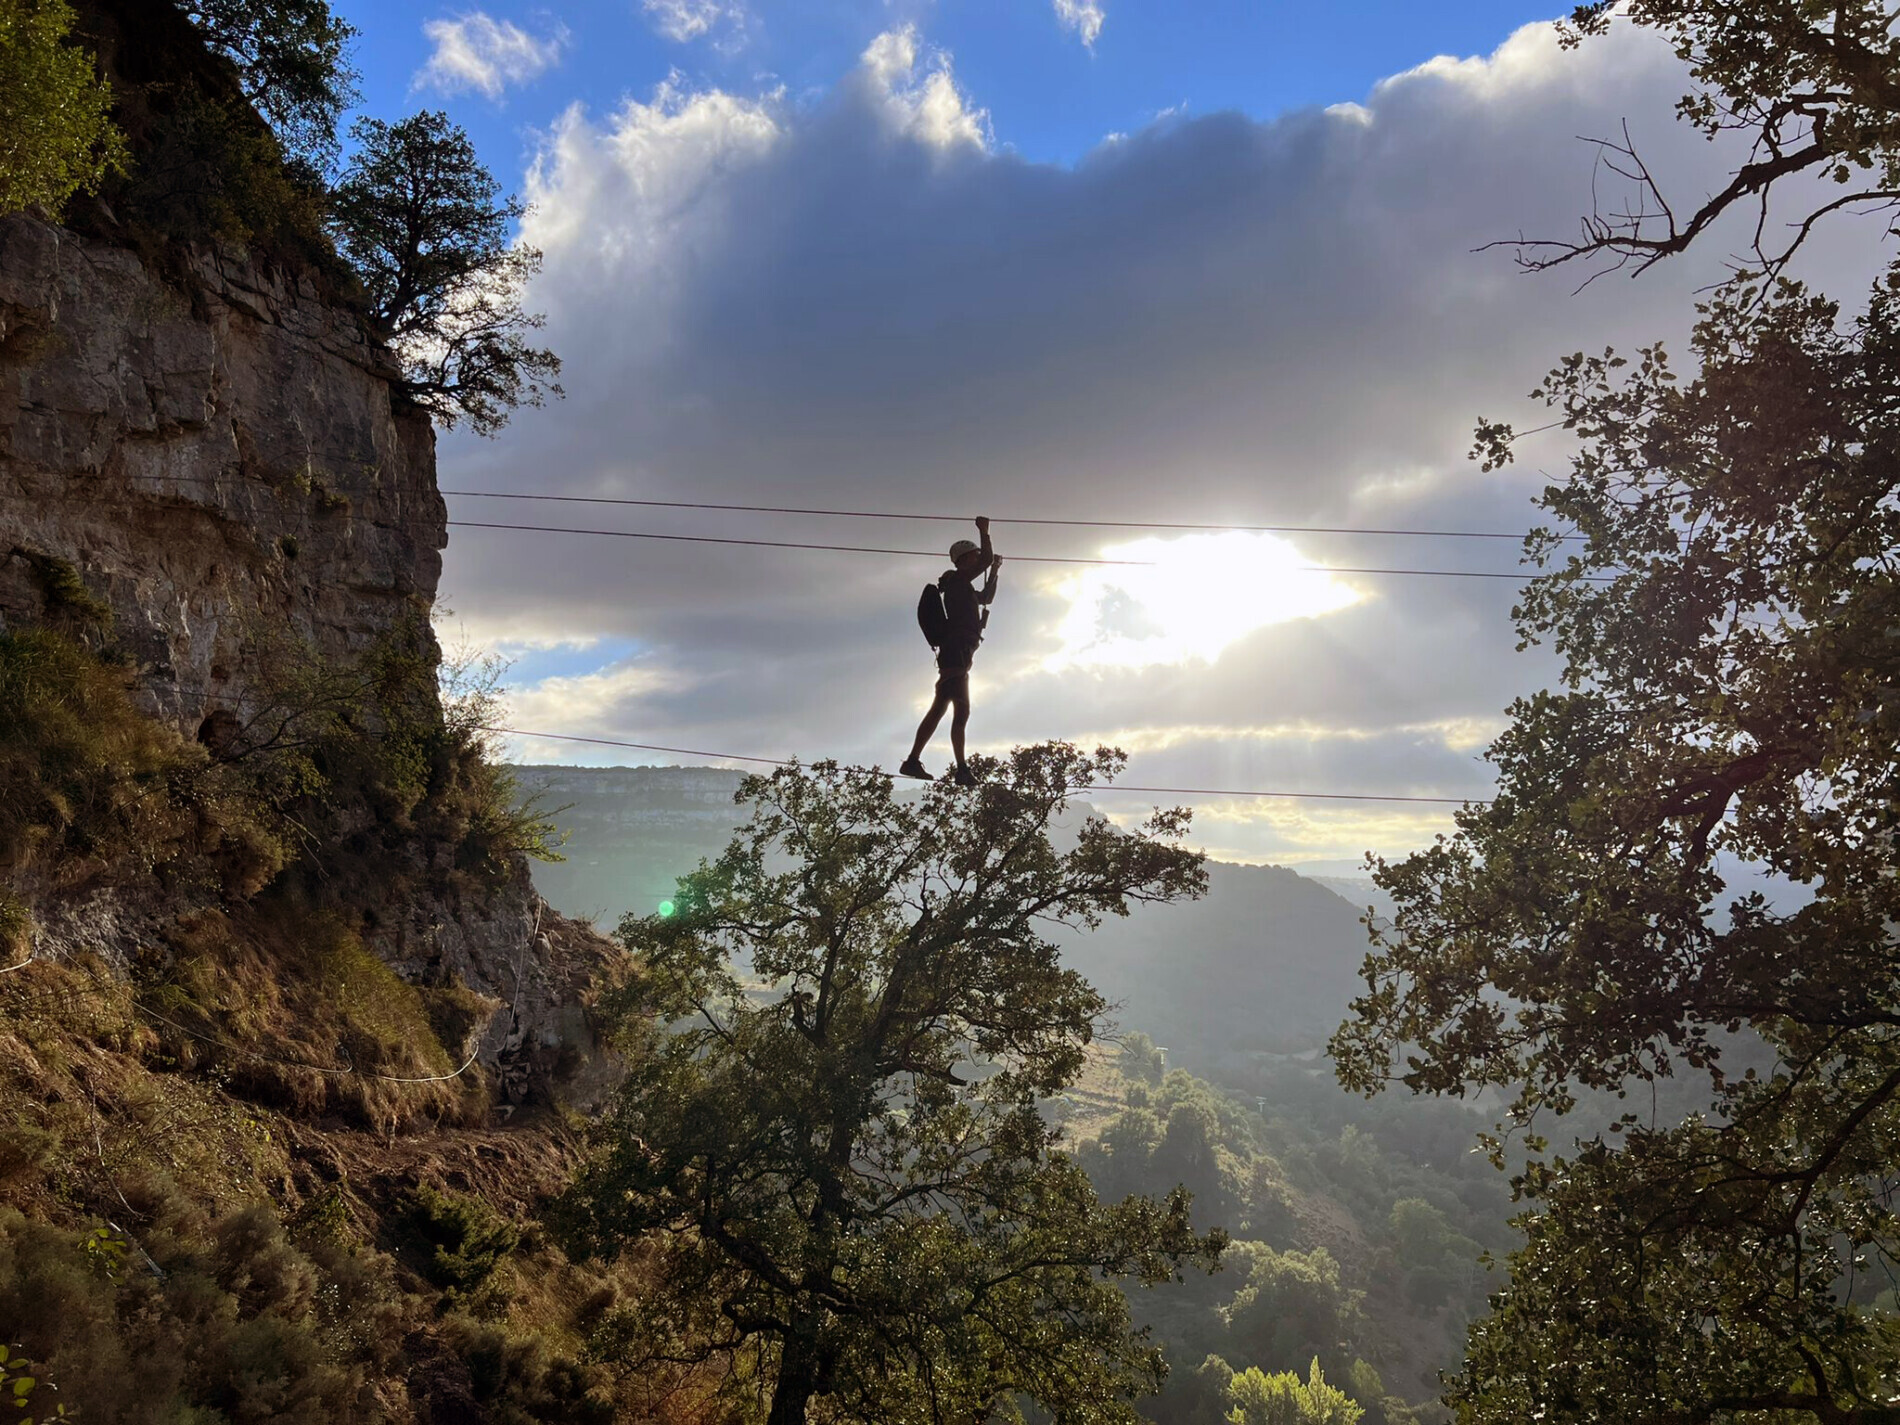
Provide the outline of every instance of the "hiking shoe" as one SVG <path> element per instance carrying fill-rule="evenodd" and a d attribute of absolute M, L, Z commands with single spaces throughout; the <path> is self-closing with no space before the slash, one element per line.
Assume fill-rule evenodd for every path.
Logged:
<path fill-rule="evenodd" d="M 912 757 L 904 761 L 898 769 L 898 774 L 907 777 L 925 780 L 933 780 L 932 776 L 923 766 L 918 758 Z"/>
<path fill-rule="evenodd" d="M 955 769 L 954 780 L 955 784 L 961 787 L 974 787 L 978 785 L 978 779 L 967 765 L 960 765 Z"/>

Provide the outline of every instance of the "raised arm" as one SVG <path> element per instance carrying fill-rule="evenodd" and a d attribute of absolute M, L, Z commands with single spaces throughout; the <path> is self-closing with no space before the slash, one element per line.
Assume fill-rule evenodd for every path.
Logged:
<path fill-rule="evenodd" d="M 979 603 L 988 604 L 994 599 L 1001 558 L 994 553 L 991 542 L 989 528 L 990 522 L 987 517 L 977 517 L 975 522 L 981 538 L 981 552 L 989 571 L 984 586 L 975 594 Z"/>

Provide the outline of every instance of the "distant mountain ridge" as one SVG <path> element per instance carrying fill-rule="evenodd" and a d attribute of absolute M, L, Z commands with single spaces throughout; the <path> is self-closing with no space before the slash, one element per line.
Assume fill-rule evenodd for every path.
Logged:
<path fill-rule="evenodd" d="M 1360 986 L 1358 971 L 1366 950 L 1361 886 L 1346 881 L 1338 891 L 1283 867 L 1209 864 L 1209 894 L 1194 904 L 1137 907 L 1127 919 L 1112 918 L 1094 933 L 1058 936 L 1071 963 L 1117 1006 L 1122 1025 L 1148 1033 L 1172 1050 L 1171 1061 L 1204 1073 L 1255 1054 L 1303 1054 L 1323 1045 Z M 565 862 L 535 867 L 536 886 L 556 909 L 612 927 L 625 913 L 649 914 L 673 893 L 678 877 L 721 852 L 746 814 L 733 800 L 744 774 L 722 768 L 520 766 L 515 771 L 524 790 L 539 794 L 568 835 Z"/>

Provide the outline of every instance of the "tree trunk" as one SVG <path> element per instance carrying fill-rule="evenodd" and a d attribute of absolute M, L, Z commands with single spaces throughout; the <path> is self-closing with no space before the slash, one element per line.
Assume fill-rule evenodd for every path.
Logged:
<path fill-rule="evenodd" d="M 813 1343 L 798 1335 L 791 1335 L 785 1341 L 767 1425 L 805 1425 L 807 1404 L 819 1385 L 820 1364 Z"/>

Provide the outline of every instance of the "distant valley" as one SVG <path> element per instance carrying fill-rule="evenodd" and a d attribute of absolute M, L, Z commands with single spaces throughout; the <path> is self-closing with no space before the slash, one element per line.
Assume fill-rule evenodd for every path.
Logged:
<path fill-rule="evenodd" d="M 1209 895 L 1194 904 L 1136 908 L 1127 919 L 1111 919 L 1095 932 L 1059 935 L 1071 962 L 1117 1005 L 1123 1027 L 1145 1031 L 1170 1049 L 1170 1062 L 1203 1074 L 1269 1058 L 1310 1056 L 1324 1044 L 1356 990 L 1367 937 L 1358 917 L 1380 897 L 1370 883 L 1344 878 L 1308 879 L 1282 867 L 1209 864 Z M 672 894 L 678 876 L 720 853 L 745 814 L 732 800 L 744 774 L 717 768 L 586 768 L 526 765 L 516 769 L 524 791 L 537 794 L 568 836 L 565 862 L 535 866 L 536 886 L 555 908 L 611 930 L 624 913 L 649 914 Z"/>

